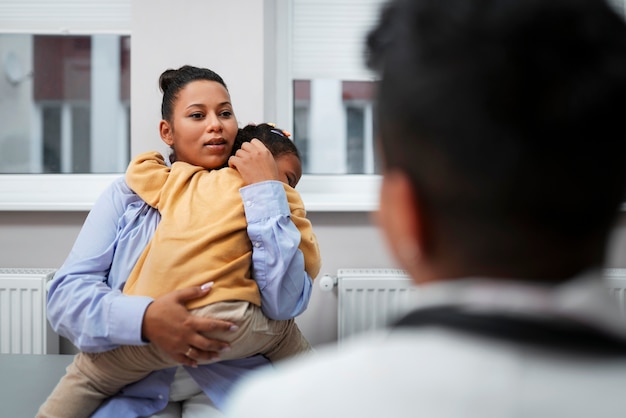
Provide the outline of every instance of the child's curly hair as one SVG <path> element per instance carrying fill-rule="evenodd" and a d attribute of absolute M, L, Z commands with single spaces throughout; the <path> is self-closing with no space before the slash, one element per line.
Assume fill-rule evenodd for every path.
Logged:
<path fill-rule="evenodd" d="M 273 124 L 265 123 L 259 124 L 251 124 L 239 129 L 235 141 L 233 148 L 233 153 L 240 148 L 244 142 L 248 142 L 255 138 L 259 139 L 269 150 L 275 158 L 285 154 L 292 154 L 301 160 L 300 154 L 293 141 L 289 138 L 289 134 L 283 130 L 275 127 Z"/>

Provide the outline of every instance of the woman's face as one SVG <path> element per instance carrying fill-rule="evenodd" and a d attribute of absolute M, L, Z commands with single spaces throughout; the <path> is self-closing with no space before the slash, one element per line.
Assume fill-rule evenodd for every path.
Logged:
<path fill-rule="evenodd" d="M 218 82 L 205 80 L 198 80 L 189 83 L 179 91 L 173 110 L 172 121 L 162 120 L 160 126 L 161 136 L 164 142 L 174 149 L 176 156 L 176 161 L 180 161 L 210 169 L 218 168 L 224 165 L 230 156 L 238 128 L 237 121 L 232 108 L 229 94 L 225 87 Z"/>
<path fill-rule="evenodd" d="M 279 175 L 281 181 L 287 184 L 293 188 L 295 188 L 300 179 L 302 175 L 302 166 L 300 161 L 295 154 L 286 153 L 288 154 L 283 154 L 275 158 L 276 163 Z"/>

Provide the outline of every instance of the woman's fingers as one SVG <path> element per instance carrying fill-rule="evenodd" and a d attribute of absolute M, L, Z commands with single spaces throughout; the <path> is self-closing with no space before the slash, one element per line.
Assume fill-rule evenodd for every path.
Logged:
<path fill-rule="evenodd" d="M 208 318 L 192 316 L 190 319 L 196 332 L 190 339 L 190 345 L 193 349 L 196 360 L 213 360 L 219 358 L 219 354 L 230 349 L 230 344 L 222 339 L 227 337 L 229 333 L 237 330 L 237 326 L 231 322 Z"/>
<path fill-rule="evenodd" d="M 205 295 L 210 291 L 210 285 L 201 287 L 193 287 L 174 291 L 156 299 L 146 309 L 142 326 L 142 334 L 144 339 L 158 346 L 179 363 L 190 366 L 195 366 L 200 361 L 214 360 L 218 358 L 220 353 L 229 348 L 229 344 L 216 338 L 206 337 L 207 334 L 223 335 L 238 328 L 233 323 L 216 319 L 199 317 L 190 314 L 186 306 L 186 302 Z"/>
<path fill-rule="evenodd" d="M 209 282 L 201 286 L 196 286 L 178 290 L 176 290 L 167 295 L 162 297 L 167 297 L 170 295 L 179 303 L 183 304 L 190 301 L 204 296 L 209 293 L 213 285 L 213 282 Z"/>

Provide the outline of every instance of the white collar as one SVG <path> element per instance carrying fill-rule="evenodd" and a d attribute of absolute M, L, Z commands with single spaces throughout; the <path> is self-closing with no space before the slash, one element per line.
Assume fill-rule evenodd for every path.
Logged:
<path fill-rule="evenodd" d="M 568 318 L 597 327 L 626 337 L 626 318 L 621 315 L 617 299 L 611 295 L 608 288 L 605 284 L 600 270 L 594 270 L 555 285 L 519 280 L 488 278 L 469 278 L 449 280 L 419 285 L 418 300 L 419 306 L 425 307 L 441 305 L 452 305 L 480 311 L 508 313 L 518 315 Z"/>

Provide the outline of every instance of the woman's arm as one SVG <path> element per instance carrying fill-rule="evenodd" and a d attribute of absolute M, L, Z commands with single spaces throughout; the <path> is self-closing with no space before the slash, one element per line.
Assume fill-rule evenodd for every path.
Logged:
<path fill-rule="evenodd" d="M 283 185 L 289 205 L 291 216 L 291 220 L 300 232 L 301 236 L 299 247 L 304 256 L 305 264 L 305 269 L 311 278 L 316 278 L 321 268 L 321 257 L 318 242 L 310 221 L 306 216 L 306 211 L 301 196 L 295 189 L 284 183 Z"/>
<path fill-rule="evenodd" d="M 248 223 L 248 234 L 252 243 L 253 275 L 259 286 L 262 300 L 261 307 L 267 317 L 278 320 L 291 319 L 302 313 L 308 305 L 312 290 L 312 278 L 306 273 L 304 256 L 299 248 L 301 233 L 290 218 L 291 214 L 282 181 L 267 181 L 250 185 L 240 189 Z"/>
<path fill-rule="evenodd" d="M 122 296 L 121 291 L 125 278 L 115 273 L 141 252 L 142 244 L 152 234 L 147 230 L 158 222 L 158 213 L 151 211 L 125 185 L 120 178 L 107 188 L 88 215 L 69 255 L 63 265 L 56 273 L 48 293 L 48 316 L 53 329 L 70 340 L 82 351 L 101 351 L 108 350 L 120 344 L 141 344 L 141 323 L 146 307 L 152 302 L 151 298 Z M 128 228 L 136 231 L 137 246 L 120 252 L 115 264 L 112 264 L 120 236 Z M 139 224 L 142 219 L 144 228 L 133 228 L 129 223 Z"/>
<path fill-rule="evenodd" d="M 254 139 L 252 141 L 242 144 L 241 148 L 229 160 L 229 165 L 239 171 L 246 186 L 240 190 L 248 223 L 248 234 L 252 243 L 253 275 L 259 286 L 262 300 L 261 307 L 266 316 L 273 319 L 290 319 L 302 313 L 308 305 L 312 289 L 312 278 L 306 273 L 303 253 L 298 249 L 302 235 L 290 218 L 290 210 L 283 185 L 279 180 L 277 167 L 273 156 L 261 141 Z"/>
<path fill-rule="evenodd" d="M 233 323 L 191 316 L 184 305 L 187 300 L 207 294 L 199 288 L 186 289 L 170 293 L 153 301 L 147 297 L 123 295 L 121 290 L 137 259 L 152 236 L 160 218 L 157 210 L 149 207 L 120 178 L 109 187 L 98 200 L 89 214 L 68 257 L 53 279 L 48 295 L 48 316 L 53 329 L 67 338 L 82 351 L 96 352 L 109 350 L 121 344 L 133 345 L 144 344 L 148 340 L 156 344 L 181 363 L 191 365 L 195 364 L 183 355 L 191 345 L 197 350 L 196 360 L 212 358 L 228 344 L 206 338 L 202 333 L 218 330 L 227 331 Z"/>

